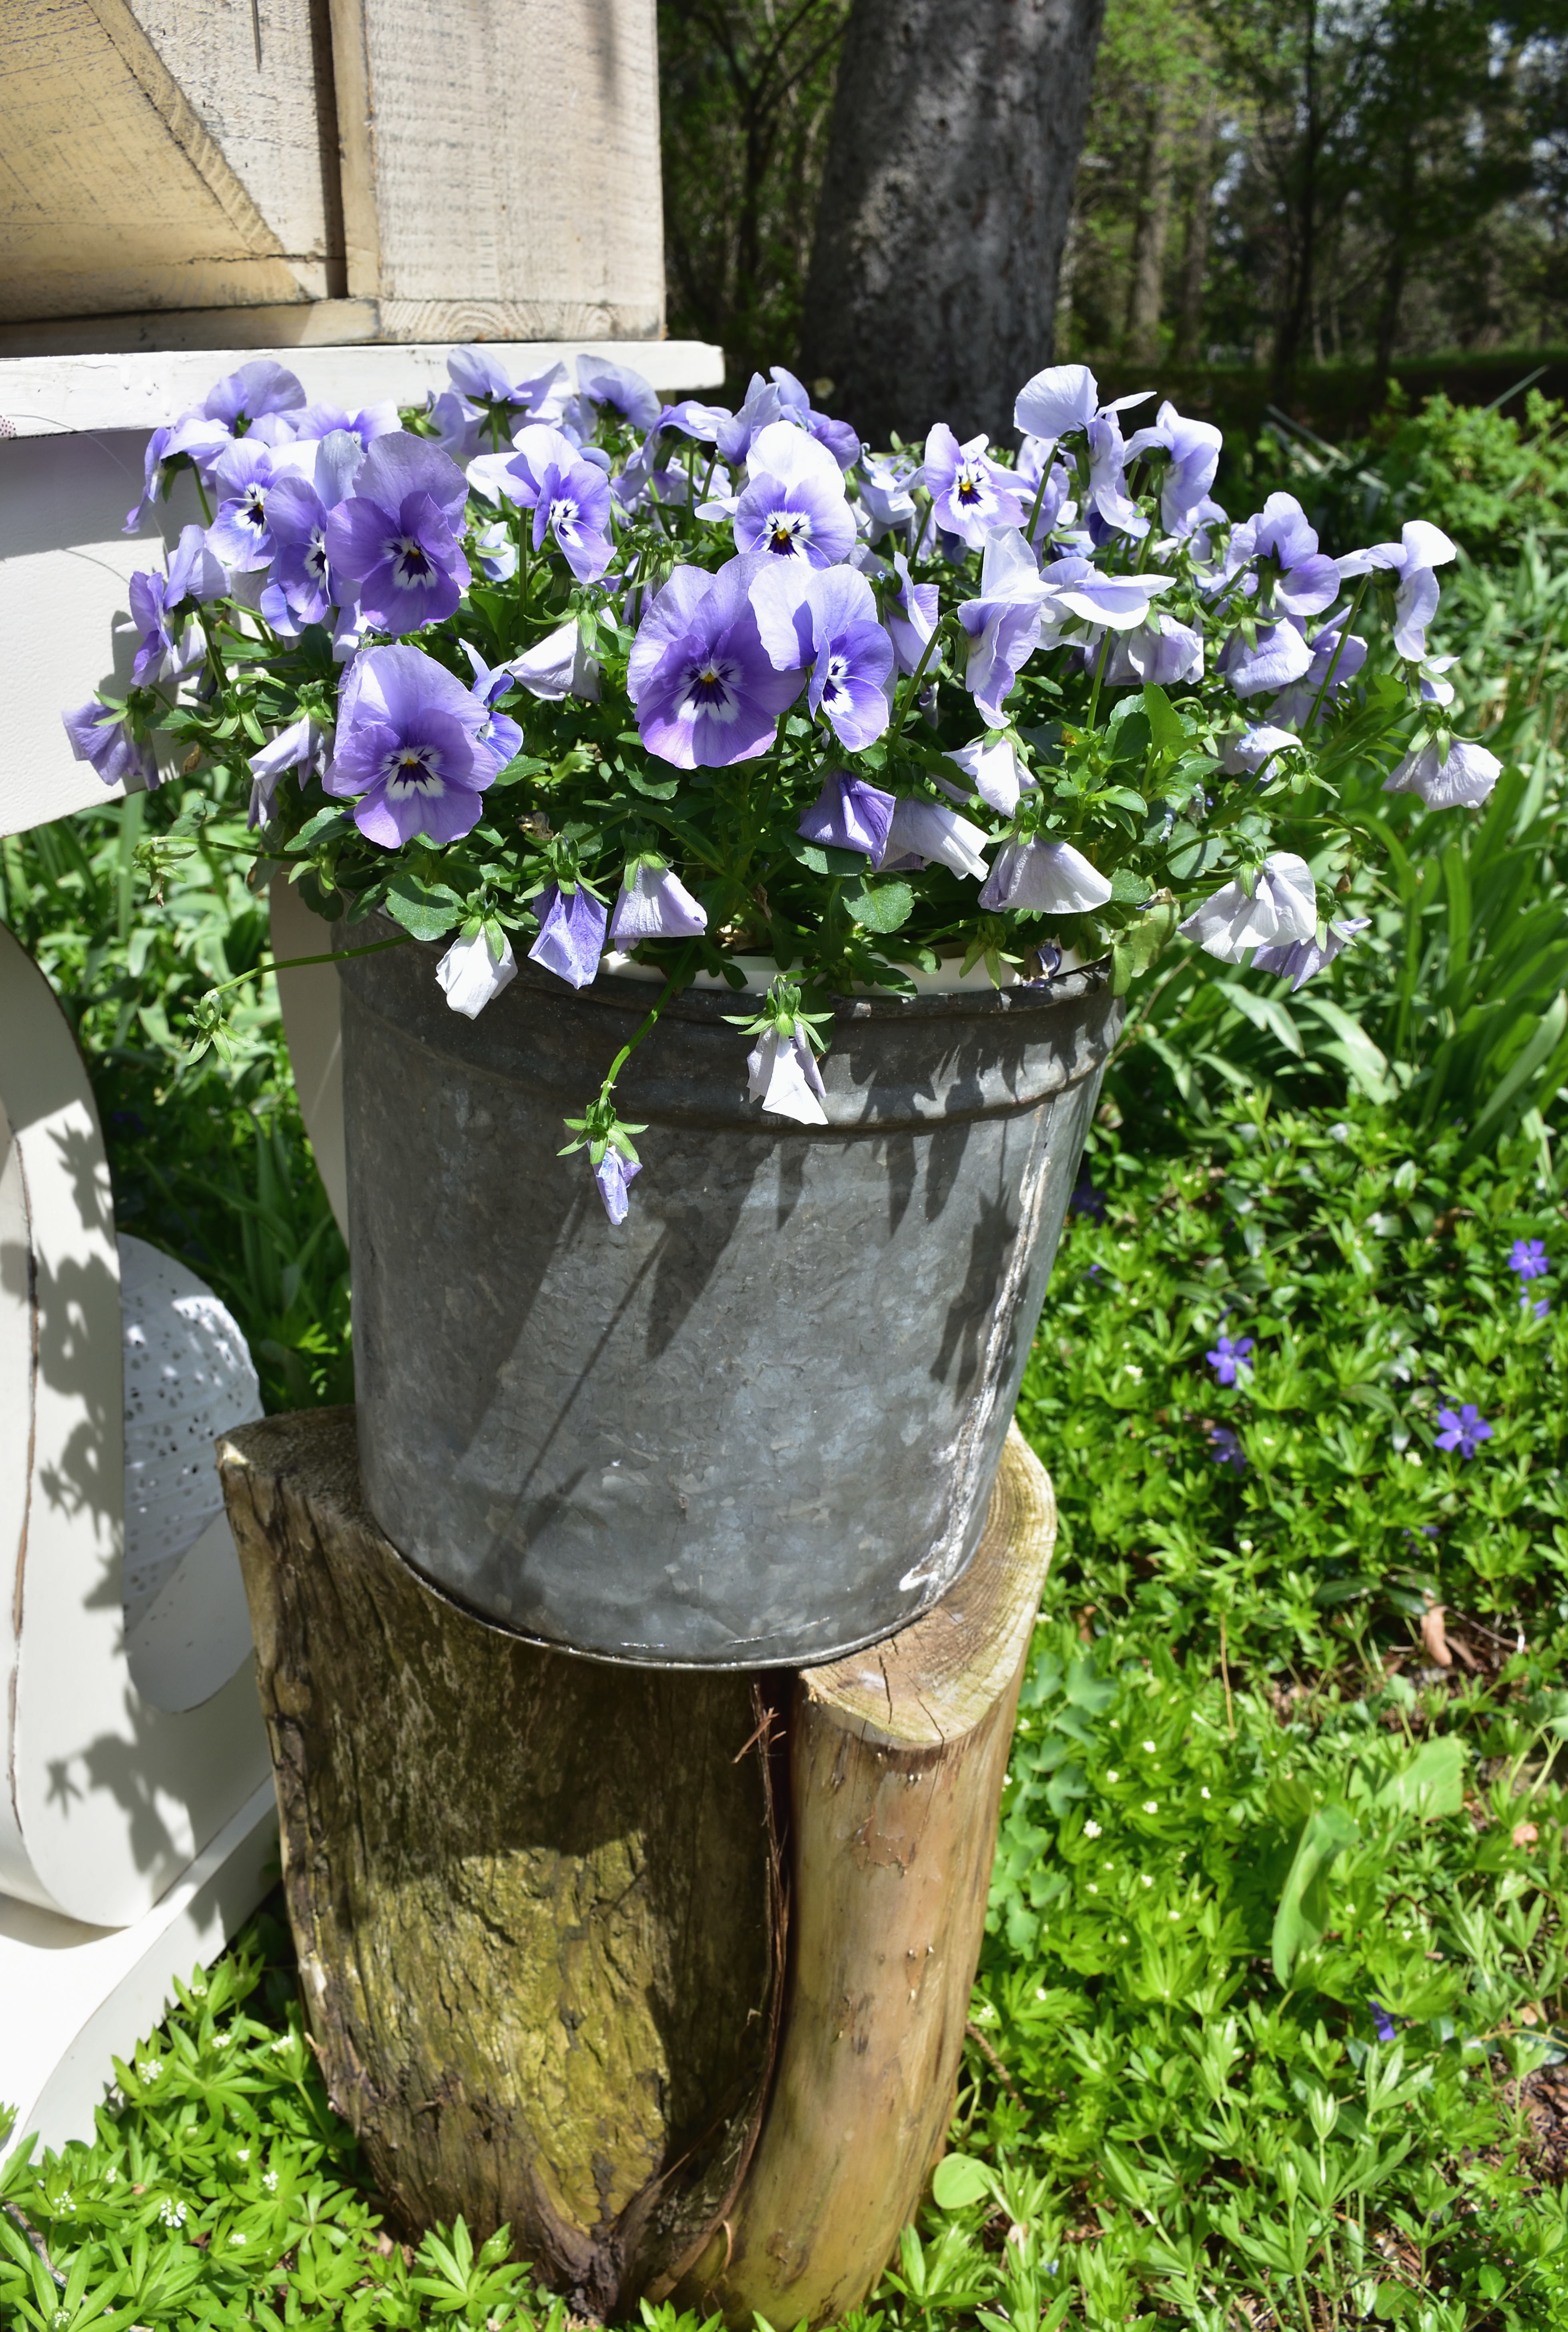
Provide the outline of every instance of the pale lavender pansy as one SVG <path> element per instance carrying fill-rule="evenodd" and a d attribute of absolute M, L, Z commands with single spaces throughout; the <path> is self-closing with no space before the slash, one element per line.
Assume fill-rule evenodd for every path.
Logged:
<path fill-rule="evenodd" d="M 1435 741 L 1408 754 L 1385 781 L 1382 791 L 1415 793 L 1430 808 L 1479 808 L 1487 800 L 1501 772 L 1502 762 L 1483 746 L 1454 738 L 1442 756 Z"/>
<path fill-rule="evenodd" d="M 629 951 L 645 941 L 697 936 L 707 929 L 707 913 L 667 864 L 651 864 L 644 858 L 626 868 L 609 926 L 610 943 L 619 950 Z"/>
<path fill-rule="evenodd" d="M 627 684 L 643 741 L 653 753 L 681 767 L 725 766 L 762 753 L 773 741 L 779 715 L 801 691 L 805 676 L 798 671 L 779 672 L 763 645 L 749 588 L 760 564 L 755 557 L 733 559 L 716 574 L 679 565 L 644 615 L 629 657 Z M 790 434 L 809 448 L 815 443 L 792 428 Z"/>
<path fill-rule="evenodd" d="M 808 702 L 811 712 L 824 714 L 840 742 L 850 751 L 862 750 L 884 732 L 891 714 L 890 683 L 894 660 L 893 644 L 878 618 L 875 592 L 865 576 L 849 565 L 820 569 L 793 560 L 761 566 L 751 591 L 763 645 L 780 672 L 808 668 Z"/>
<path fill-rule="evenodd" d="M 801 559 L 821 568 L 846 559 L 856 540 L 855 518 L 845 493 L 842 473 L 831 452 L 792 421 L 772 421 L 754 437 L 747 455 L 748 482 L 738 501 L 734 515 L 734 538 L 740 552 L 759 551 L 780 559 Z"/>
<path fill-rule="evenodd" d="M 1261 604 L 1270 612 L 1300 620 L 1320 613 L 1333 603 L 1340 589 L 1340 566 L 1318 550 L 1318 538 L 1296 498 L 1280 491 L 1267 497 L 1263 511 L 1238 523 L 1232 530 L 1221 573 L 1221 584 L 1229 584 L 1249 569 L 1246 583 L 1256 586 Z"/>
<path fill-rule="evenodd" d="M 1016 473 L 987 457 L 988 437 L 982 434 L 961 444 L 951 428 L 940 422 L 928 433 L 921 477 L 931 498 L 935 527 L 970 550 L 980 550 L 992 529 L 1021 526 L 1028 506 Z"/>
<path fill-rule="evenodd" d="M 1270 708 L 1270 720 L 1305 729 L 1316 708 L 1319 721 L 1362 671 L 1368 652 L 1366 639 L 1353 633 L 1341 640 L 1348 608 L 1320 627 L 1311 641 L 1311 659 L 1303 676 L 1282 691 Z"/>
<path fill-rule="evenodd" d="M 1450 562 L 1457 555 L 1455 545 L 1442 530 L 1429 522 L 1418 520 L 1405 522 L 1400 542 L 1384 542 L 1342 558 L 1337 563 L 1340 575 L 1347 578 L 1380 569 L 1393 572 L 1399 578 L 1394 614 L 1393 640 L 1400 655 L 1419 662 L 1426 655 L 1426 628 L 1438 609 L 1440 593 L 1434 568 Z"/>
<path fill-rule="evenodd" d="M 949 761 L 961 770 L 981 799 L 1002 817 L 1012 817 L 1023 791 L 1035 788 L 1035 780 L 1020 762 L 1012 739 L 1004 736 L 992 741 L 983 737 L 948 753 Z"/>
<path fill-rule="evenodd" d="M 452 615 L 472 576 L 459 542 L 468 494 L 463 472 L 429 442 L 398 431 L 373 441 L 355 478 L 353 493 L 330 513 L 324 544 L 330 567 L 358 584 L 359 605 L 369 622 L 396 634 L 406 634 Z"/>
<path fill-rule="evenodd" d="M 1104 904 L 1112 897 L 1112 885 L 1082 853 L 1068 843 L 1037 839 L 1005 842 L 980 895 L 979 905 L 987 912 L 1039 912 L 1064 916 L 1090 911 Z"/>
<path fill-rule="evenodd" d="M 268 744 L 248 759 L 252 780 L 247 822 L 252 830 L 259 827 L 272 813 L 278 781 L 286 771 L 301 769 L 320 775 L 326 764 L 330 746 L 330 728 L 307 713 L 280 731 Z"/>
<path fill-rule="evenodd" d="M 1253 969 L 1291 979 L 1293 993 L 1335 957 L 1362 931 L 1370 926 L 1370 917 L 1330 922 L 1321 941 L 1316 936 L 1289 943 L 1259 947 L 1253 959 Z"/>
<path fill-rule="evenodd" d="M 849 773 L 836 770 L 826 777 L 817 801 L 804 812 L 796 829 L 802 837 L 824 846 L 866 853 L 875 866 L 881 866 L 886 850 L 890 826 L 897 803 L 894 796 Z"/>
<path fill-rule="evenodd" d="M 470 937 L 460 937 L 448 947 L 436 967 L 436 979 L 446 997 L 449 1008 L 473 1020 L 500 992 L 517 977 L 517 968 L 510 940 L 501 934 L 499 950 L 492 934 L 483 927 Z"/>
<path fill-rule="evenodd" d="M 551 883 L 534 903 L 540 924 L 540 933 L 528 951 L 530 958 L 577 989 L 591 984 L 598 973 L 603 953 L 608 916 L 605 905 L 580 884 L 569 889 Z"/>
<path fill-rule="evenodd" d="M 481 815 L 483 790 L 495 774 L 495 760 L 477 741 L 489 712 L 447 670 L 413 645 L 388 645 L 360 651 L 346 674 L 339 692 L 334 752 L 321 782 L 330 796 L 353 799 L 355 822 L 368 839 L 391 849 L 423 834 L 436 843 L 458 840 L 470 832 Z"/>
<path fill-rule="evenodd" d="M 759 1034 L 747 1061 L 750 1099 L 760 1101 L 764 1111 L 805 1124 L 826 1125 L 825 1089 L 807 1031 L 798 1022 L 791 1034 L 786 1036 L 771 1026 Z"/>
<path fill-rule="evenodd" d="M 1138 429 L 1126 444 L 1128 458 L 1158 449 L 1169 454 L 1170 462 L 1161 486 L 1161 517 L 1166 531 L 1181 536 L 1188 532 L 1211 505 L 1209 500 L 1223 444 L 1222 432 L 1212 424 L 1183 416 L 1168 400 L 1160 405 L 1154 423 Z"/>
<path fill-rule="evenodd" d="M 913 797 L 899 798 L 889 824 L 883 864 L 887 867 L 918 868 L 931 863 L 943 864 L 954 873 L 983 880 L 990 871 L 981 852 L 990 837 L 971 821 L 942 805 Z"/>
<path fill-rule="evenodd" d="M 61 715 L 75 760 L 89 763 L 105 786 L 122 786 L 128 790 L 157 788 L 159 779 L 150 741 L 134 738 L 122 710 L 92 701 Z"/>
<path fill-rule="evenodd" d="M 1314 938 L 1316 927 L 1316 894 L 1311 870 L 1295 853 L 1276 852 L 1264 858 L 1250 894 L 1238 878 L 1209 897 L 1180 924 L 1180 932 L 1219 960 L 1239 964 L 1253 947 L 1286 945 Z"/>
<path fill-rule="evenodd" d="M 1277 691 L 1300 679 L 1312 665 L 1312 653 L 1303 631 L 1295 624 L 1287 621 L 1257 626 L 1251 643 L 1239 628 L 1230 636 L 1221 654 L 1217 668 L 1237 696 L 1246 700 L 1267 691 Z"/>

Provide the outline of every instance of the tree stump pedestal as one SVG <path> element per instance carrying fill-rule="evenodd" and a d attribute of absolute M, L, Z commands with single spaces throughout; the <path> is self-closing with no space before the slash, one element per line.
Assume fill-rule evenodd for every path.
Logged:
<path fill-rule="evenodd" d="M 407 2234 L 463 2214 L 476 2240 L 509 2223 L 515 2250 L 581 2314 L 607 2319 L 664 2296 L 739 2324 L 823 2325 L 865 2299 L 915 2205 L 950 2117 L 980 1943 L 1014 1708 L 1056 1522 L 1048 1478 L 1014 1429 L 975 1562 L 942 1603 L 897 1636 L 829 1667 L 751 1675 L 610 1666 L 538 1645 L 473 1617 L 412 1571 L 380 1533 L 361 1499 L 352 1410 L 272 1418 L 219 1443 L 224 1487 L 245 1577 L 280 1805 L 284 1878 L 310 2029 L 334 2105 L 358 2133 L 394 2224 Z"/>

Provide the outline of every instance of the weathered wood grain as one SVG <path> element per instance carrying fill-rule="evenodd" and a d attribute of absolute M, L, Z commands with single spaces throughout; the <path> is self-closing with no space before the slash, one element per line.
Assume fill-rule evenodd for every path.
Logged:
<path fill-rule="evenodd" d="M 161 308 L 208 308 L 301 301 L 326 286 L 319 252 L 310 266 L 295 267 L 275 226 L 267 219 L 126 0 L 0 0 L 0 319 L 21 320 Z"/>
<path fill-rule="evenodd" d="M 401 1563 L 360 1504 L 351 1410 L 273 1419 L 228 1436 L 218 1453 L 253 1616 L 260 1687 L 278 1779 L 285 1880 L 307 2010 L 331 2096 L 356 2129 L 395 2219 L 409 2232 L 463 2213 L 477 2239 L 507 2222 L 520 2248 L 581 2312 L 608 2315 L 701 2242 L 728 2206 L 752 2145 L 772 2053 L 782 1920 L 758 1693 L 748 1678 L 607 1668 L 536 1648 L 459 1611 Z"/>
<path fill-rule="evenodd" d="M 349 292 L 378 299 L 388 337 L 530 339 L 582 335 L 655 339 L 663 329 L 663 267 L 656 49 L 653 0 L 471 0 L 459 17 L 416 0 L 330 0 Z"/>
<path fill-rule="evenodd" d="M 677 2301 L 748 2327 L 754 2312 L 776 2326 L 830 2324 L 865 2299 L 913 2211 L 950 2119 L 986 1907 L 1001 1789 L 1021 1675 L 1056 1527 L 1050 1481 L 1014 1427 L 1008 1440 L 980 1548 L 960 1584 L 924 1619 L 873 1651 L 798 1677 L 790 1722 L 791 1901 L 789 1968 L 778 2065 L 761 2134 L 734 2209 L 673 2294 Z"/>

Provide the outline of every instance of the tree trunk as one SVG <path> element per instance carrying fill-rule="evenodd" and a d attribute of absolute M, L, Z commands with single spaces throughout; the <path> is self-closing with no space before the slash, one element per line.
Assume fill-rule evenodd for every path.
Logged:
<path fill-rule="evenodd" d="M 835 407 L 878 444 L 894 431 L 912 438 L 944 419 L 963 437 L 982 430 L 999 439 L 1009 431 L 1015 393 L 1050 358 L 1057 267 L 1082 137 L 1104 0 L 975 0 L 958 14 L 937 0 L 854 0 L 841 62 L 803 326 L 803 373 L 832 378 Z"/>
<path fill-rule="evenodd" d="M 1177 363 L 1190 365 L 1200 361 L 1203 310 L 1211 214 L 1216 109 L 1212 96 L 1206 104 L 1194 141 L 1193 175 L 1182 262 L 1181 301 L 1174 355 Z"/>
<path fill-rule="evenodd" d="M 1133 234 L 1124 338 L 1125 354 L 1132 362 L 1152 365 L 1159 356 L 1159 329 L 1163 303 L 1164 261 L 1170 214 L 1171 158 L 1162 98 L 1157 94 L 1151 102 L 1139 175 L 1139 198 Z"/>
<path fill-rule="evenodd" d="M 748 2327 L 754 2308 L 790 2324 L 825 2322 L 865 2298 L 915 2203 L 950 2116 L 984 1909 L 1013 1709 L 1055 1522 L 1048 1481 L 1014 1431 L 974 1563 L 934 1612 L 875 1649 L 795 1678 L 608 1666 L 535 1645 L 461 1610 L 406 1566 L 362 1506 L 351 1410 L 271 1419 L 227 1437 L 218 1455 L 249 1598 L 282 1812 L 284 1877 L 307 2014 L 333 2102 L 355 2127 L 396 2225 L 408 2234 L 461 2213 L 477 2239 L 509 2222 L 516 2249 L 580 2312 L 607 2318 L 673 2290 Z"/>

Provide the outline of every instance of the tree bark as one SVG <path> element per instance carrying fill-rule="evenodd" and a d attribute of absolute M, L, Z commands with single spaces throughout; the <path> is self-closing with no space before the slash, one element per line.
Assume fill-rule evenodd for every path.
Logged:
<path fill-rule="evenodd" d="M 1216 108 L 1212 96 L 1206 104 L 1194 140 L 1193 176 L 1182 260 L 1181 301 L 1174 353 L 1177 363 L 1192 365 L 1200 359 L 1211 213 Z"/>
<path fill-rule="evenodd" d="M 1015 393 L 1051 356 L 1056 273 L 1085 121 L 1104 0 L 975 0 L 957 15 L 939 0 L 855 0 L 841 62 L 803 326 L 803 373 L 834 381 L 833 406 L 872 440 L 919 436 L 941 418 L 964 437 L 982 430 L 999 439 L 1010 430 Z"/>
<path fill-rule="evenodd" d="M 578 2312 L 607 2318 L 668 2292 L 747 2327 L 758 2308 L 779 2323 L 827 2323 L 866 2296 L 914 2205 L 950 2117 L 984 1911 L 1012 1715 L 1055 1523 L 1048 1480 L 1014 1430 L 974 1563 L 933 1613 L 874 1650 L 793 1678 L 610 1667 L 531 1644 L 454 1606 L 404 1563 L 361 1505 L 351 1410 L 271 1419 L 227 1437 L 218 1457 L 249 1596 L 282 1814 L 284 1878 L 311 2035 L 335 2106 L 354 2126 L 395 2224 L 406 2234 L 462 2213 L 477 2240 L 509 2222 L 515 2247 Z"/>
<path fill-rule="evenodd" d="M 1124 340 L 1126 356 L 1131 361 L 1152 365 L 1159 356 L 1159 330 L 1163 303 L 1164 262 L 1170 215 L 1171 158 L 1163 98 L 1157 92 L 1151 101 L 1139 176 L 1139 198 L 1133 241 Z"/>

